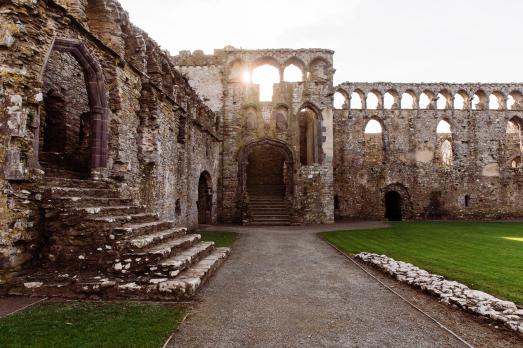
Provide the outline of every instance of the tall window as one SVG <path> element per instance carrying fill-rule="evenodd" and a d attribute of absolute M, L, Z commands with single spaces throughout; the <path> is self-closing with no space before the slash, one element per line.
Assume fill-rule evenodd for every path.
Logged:
<path fill-rule="evenodd" d="M 319 117 L 312 109 L 306 107 L 299 112 L 300 147 L 300 161 L 302 165 L 311 165 L 320 161 L 321 148 L 320 137 L 320 129 L 321 129 Z"/>
<path fill-rule="evenodd" d="M 384 159 L 384 148 L 383 129 L 382 125 L 378 120 L 374 119 L 370 119 L 367 123 L 365 127 L 364 133 L 365 147 L 365 160 L 371 163 L 376 163 L 374 164 L 382 163 Z"/>
<path fill-rule="evenodd" d="M 451 167 L 453 163 L 452 135 L 451 126 L 446 120 L 442 120 L 438 123 L 436 131 L 437 135 L 437 140 L 439 147 L 441 164 L 445 167 Z"/>
<path fill-rule="evenodd" d="M 277 68 L 271 65 L 266 64 L 258 67 L 252 71 L 252 82 L 259 85 L 260 91 L 259 95 L 262 102 L 267 101 L 272 101 L 274 84 L 281 82 L 279 72 Z"/>

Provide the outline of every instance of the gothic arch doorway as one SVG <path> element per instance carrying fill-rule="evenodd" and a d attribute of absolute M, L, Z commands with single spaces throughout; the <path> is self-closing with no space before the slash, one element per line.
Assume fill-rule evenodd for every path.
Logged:
<path fill-rule="evenodd" d="M 40 125 L 35 132 L 35 154 L 38 154 L 39 164 L 46 169 L 46 175 L 58 176 L 67 175 L 61 173 L 72 173 L 83 177 L 92 176 L 97 177 L 101 175 L 101 170 L 107 166 L 108 146 L 108 130 L 107 121 L 109 113 L 102 70 L 98 62 L 91 54 L 84 44 L 77 40 L 58 38 L 55 39 L 41 75 L 43 87 L 44 101 L 40 119 Z"/>
<path fill-rule="evenodd" d="M 210 174 L 206 171 L 201 173 L 198 184 L 198 199 L 197 203 L 198 213 L 198 224 L 212 224 L 212 180 Z"/>
<path fill-rule="evenodd" d="M 239 174 L 240 194 L 242 195 L 257 192 L 270 192 L 284 196 L 289 196 L 293 194 L 294 190 L 294 160 L 292 152 L 286 144 L 277 140 L 267 139 L 263 139 L 245 145 L 240 152 L 239 157 Z"/>

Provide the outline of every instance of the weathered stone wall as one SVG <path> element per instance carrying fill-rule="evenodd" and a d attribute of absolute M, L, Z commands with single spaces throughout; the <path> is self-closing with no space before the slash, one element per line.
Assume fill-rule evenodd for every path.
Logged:
<path fill-rule="evenodd" d="M 192 54 L 184 52 L 173 58 L 175 65 L 188 76 L 193 86 L 213 110 L 220 110 L 223 118 L 219 125 L 223 140 L 222 149 L 222 184 L 220 188 L 219 200 L 221 204 L 219 216 L 223 222 L 241 222 L 244 195 L 242 191 L 241 172 L 246 164 L 241 162 L 240 153 L 247 145 L 262 141 L 275 140 L 291 151 L 293 164 L 292 173 L 294 178 L 292 192 L 290 197 L 295 223 L 328 223 L 333 221 L 332 166 L 333 151 L 332 92 L 332 51 L 318 49 L 244 50 L 227 47 L 222 50 L 215 50 L 215 55 L 204 55 L 199 50 Z M 320 123 L 318 129 L 320 153 L 317 162 L 310 165 L 300 165 L 299 111 L 307 107 L 314 112 Z M 259 101 L 259 86 L 243 81 L 243 74 L 265 64 L 270 64 L 278 69 L 281 82 L 274 85 L 272 101 Z M 218 66 L 221 73 L 221 83 L 223 87 L 223 102 L 217 95 L 212 97 L 208 90 L 216 90 L 218 81 L 215 74 L 209 76 L 209 80 L 199 78 L 203 70 Z M 284 69 L 292 64 L 301 69 L 305 79 L 301 82 L 283 82 Z"/>
<path fill-rule="evenodd" d="M 108 110 L 90 110 L 107 118 L 101 122 L 99 132 L 106 131 L 107 149 L 100 152 L 99 156 L 106 156 L 107 165 L 99 170 L 104 180 L 116 181 L 124 193 L 146 205 L 149 209 L 160 213 L 161 217 L 175 220 L 176 224 L 193 227 L 197 224 L 197 196 L 198 178 L 203 171 L 207 171 L 213 179 L 213 217 L 216 221 L 216 197 L 219 169 L 219 138 L 216 131 L 217 116 L 202 102 L 183 76 L 175 70 L 169 55 L 145 34 L 130 23 L 127 14 L 116 1 L 108 0 L 87 1 L 77 0 L 55 2 L 14 0 L 1 2 L 0 17 L 0 109 L 2 114 L 0 152 L 1 173 L 0 218 L 0 280 L 25 266 L 39 251 L 43 242 L 39 211 L 40 187 L 46 180 L 39 164 L 38 149 L 40 118 L 44 110 L 44 77 L 68 70 L 53 68 L 55 39 L 59 39 L 71 47 L 80 66 L 93 66 L 96 76 L 90 71 L 90 79 L 97 78 L 104 87 Z M 98 92 L 100 88 L 87 78 L 87 90 Z M 90 105 L 100 105 L 100 100 L 90 100 Z M 176 200 L 182 212 L 176 214 Z M 76 119 L 78 110 L 70 108 Z M 86 82 L 83 76 L 77 76 L 78 81 Z M 74 122 L 70 124 L 76 133 L 77 126 Z"/>
<path fill-rule="evenodd" d="M 336 212 L 339 217 L 354 218 L 383 219 L 385 213 L 384 196 L 387 191 L 394 190 L 402 195 L 404 218 L 475 218 L 482 219 L 515 218 L 523 216 L 523 210 L 517 199 L 523 192 L 521 167 L 512 168 L 511 161 L 521 155 L 521 130 L 516 134 L 506 134 L 508 121 L 523 116 L 520 102 L 523 86 L 519 84 L 408 84 L 379 83 L 344 83 L 336 89 L 348 98 L 344 108 L 335 111 L 335 192 L 340 202 L 340 209 Z M 442 162 L 441 145 L 446 138 L 452 142 L 452 165 L 447 166 Z M 374 119 L 382 124 L 383 134 L 364 134 L 364 130 L 369 119 Z M 436 134 L 436 127 L 442 119 L 451 125 L 452 135 Z M 378 101 L 376 110 L 366 108 L 365 101 L 369 93 L 376 94 Z M 405 92 L 413 96 L 414 107 L 401 102 Z M 382 157 L 377 154 L 377 138 L 384 143 Z M 464 99 L 464 106 L 454 107 L 458 94 Z M 364 101 L 362 109 L 357 109 L 354 100 L 360 98 Z M 424 92 L 428 105 L 420 105 L 420 97 Z M 388 106 L 384 97 L 388 92 Z"/>

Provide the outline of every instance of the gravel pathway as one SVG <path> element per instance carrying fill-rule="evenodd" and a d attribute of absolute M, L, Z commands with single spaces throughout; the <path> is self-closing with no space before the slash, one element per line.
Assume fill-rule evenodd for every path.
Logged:
<path fill-rule="evenodd" d="M 359 347 L 460 347 L 464 345 L 382 286 L 312 233 L 325 230 L 325 226 L 309 226 L 305 227 L 269 228 L 221 227 L 222 230 L 234 230 L 241 233 L 229 259 L 205 289 L 199 295 L 202 299 L 182 325 L 171 344 L 177 347 L 321 347 L 330 346 Z M 328 230 L 381 227 L 382 223 L 352 223 L 334 226 Z"/>

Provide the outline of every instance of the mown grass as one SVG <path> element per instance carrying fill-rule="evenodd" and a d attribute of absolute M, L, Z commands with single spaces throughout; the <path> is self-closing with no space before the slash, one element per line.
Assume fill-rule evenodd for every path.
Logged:
<path fill-rule="evenodd" d="M 128 347 L 161 347 L 185 316 L 185 310 L 171 305 L 147 304 L 114 304 L 86 303 L 43 303 L 11 316 L 0 319 L 0 347 Z"/>
<path fill-rule="evenodd" d="M 202 237 L 202 241 L 214 241 L 216 247 L 231 247 L 237 239 L 237 233 L 231 232 L 227 232 L 205 231 L 200 231 L 198 232 Z"/>
<path fill-rule="evenodd" d="M 465 284 L 472 288 L 478 289 L 523 305 L 523 223 L 445 222 L 401 222 L 392 224 L 392 228 L 369 230 L 343 231 L 322 233 L 323 238 L 350 254 L 355 254 L 363 251 L 384 254 L 395 259 L 411 263 L 419 267 Z"/>

